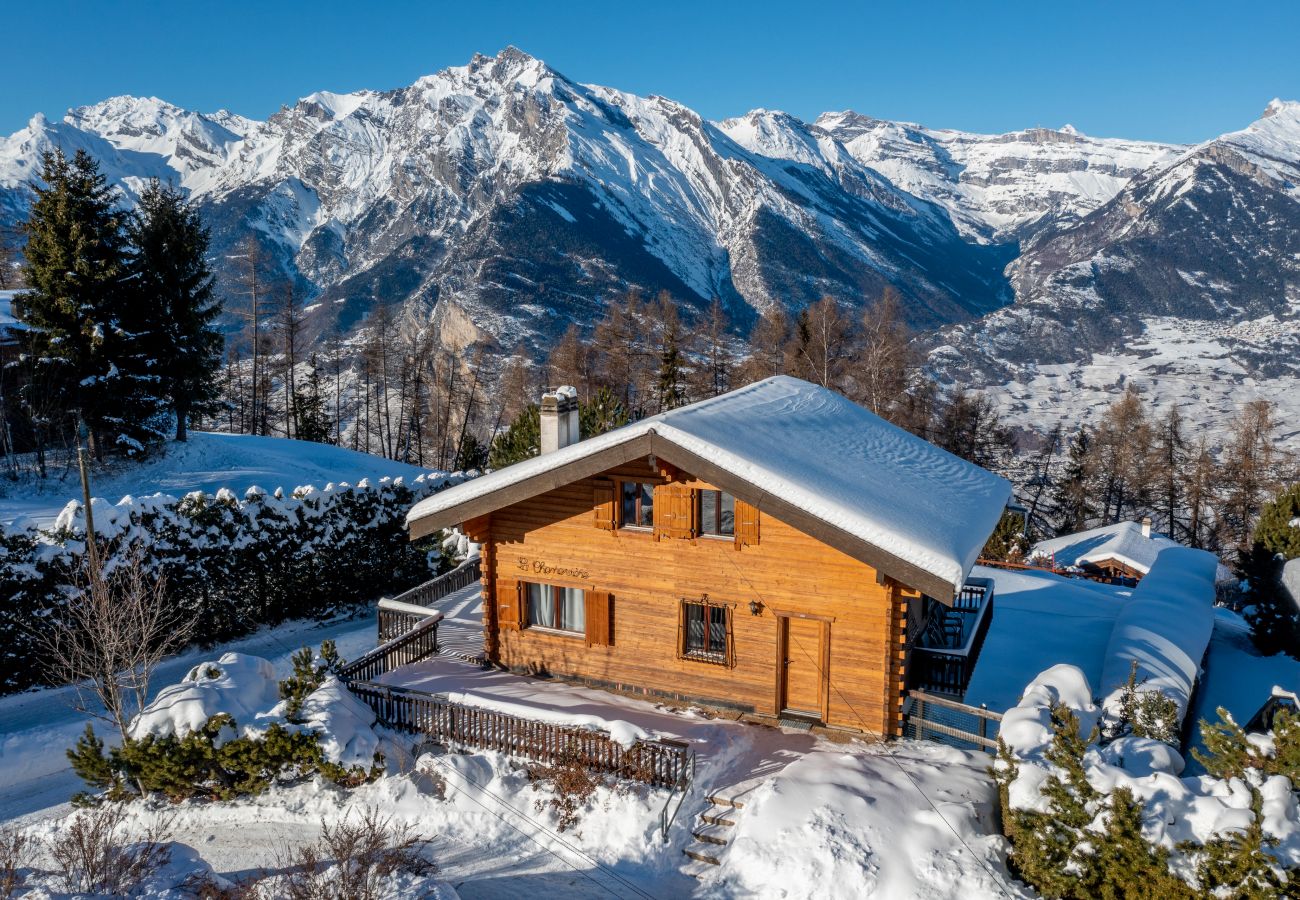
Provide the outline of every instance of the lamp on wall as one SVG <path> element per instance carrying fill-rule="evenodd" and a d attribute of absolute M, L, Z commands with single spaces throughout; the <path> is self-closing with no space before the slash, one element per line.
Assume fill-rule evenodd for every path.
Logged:
<path fill-rule="evenodd" d="M 762 602 L 757 600 L 751 600 L 749 604 L 749 609 L 752 616 L 758 616 L 762 614 L 763 608 Z"/>

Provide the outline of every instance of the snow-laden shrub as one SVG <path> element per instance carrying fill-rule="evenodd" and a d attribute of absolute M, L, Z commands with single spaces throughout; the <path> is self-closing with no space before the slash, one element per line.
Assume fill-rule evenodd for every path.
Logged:
<path fill-rule="evenodd" d="M 1020 876 L 1047 897 L 1293 896 L 1300 888 L 1300 811 L 1295 790 L 1300 784 L 1300 725 L 1287 713 L 1279 713 L 1272 733 L 1249 736 L 1221 711 L 1219 724 L 1200 723 L 1207 752 L 1195 754 L 1208 775 L 1182 778 L 1184 759 L 1171 744 L 1139 732 L 1168 732 L 1168 722 L 1162 713 L 1147 721 L 1108 721 L 1093 700 L 1086 677 L 1074 666 L 1056 666 L 1037 677 L 1003 721 L 994 773 L 1002 797 L 1004 829 L 1013 846 L 1011 862 Z M 1142 713 L 1143 701 L 1130 699 L 1116 708 Z M 1165 705 L 1174 702 L 1156 692 Z"/>
<path fill-rule="evenodd" d="M 409 483 L 399 479 L 298 488 L 290 494 L 250 488 L 242 498 L 224 489 L 212 495 L 197 491 L 180 498 L 162 495 L 123 498 L 117 505 L 94 499 L 94 519 L 106 569 L 111 571 L 137 556 L 149 575 L 163 578 L 175 608 L 195 621 L 195 632 L 211 643 L 228 640 L 264 624 L 324 614 L 351 603 L 368 601 L 383 593 L 403 590 L 429 577 L 431 563 L 445 565 L 436 540 L 413 544 L 406 538 L 405 515 L 416 501 L 462 479 L 461 475 L 422 476 Z M 21 526 L 0 533 L 0 594 L 9 600 L 0 606 L 0 693 L 23 688 L 43 679 L 41 632 L 69 599 L 69 574 L 79 569 L 85 549 L 84 509 L 72 501 L 47 532 Z"/>
<path fill-rule="evenodd" d="M 303 696 L 292 719 L 287 715 L 290 700 L 280 700 L 280 688 L 268 661 L 256 657 L 227 652 L 219 660 L 197 664 L 180 683 L 165 688 L 132 722 L 129 736 L 121 746 L 107 749 L 90 728 L 68 754 L 74 769 L 91 787 L 108 791 L 110 798 L 121 798 L 133 792 L 159 793 L 173 800 L 194 798 L 225 799 L 261 793 L 272 784 L 300 781 L 317 775 L 337 785 L 352 786 L 372 779 L 383 772 L 378 740 L 372 729 L 375 714 L 331 675 L 324 676 L 320 686 Z"/>

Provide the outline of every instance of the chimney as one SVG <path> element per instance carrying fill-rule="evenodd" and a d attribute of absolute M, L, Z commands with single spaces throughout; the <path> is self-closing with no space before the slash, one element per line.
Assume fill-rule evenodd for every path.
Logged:
<path fill-rule="evenodd" d="M 543 454 L 555 451 L 579 441 L 579 414 L 576 388 L 565 385 L 542 395 L 540 410 L 540 449 Z"/>
<path fill-rule="evenodd" d="M 1151 536 L 1152 521 L 1150 516 L 1145 516 L 1141 521 L 1142 534 L 1144 538 L 1150 538 Z"/>

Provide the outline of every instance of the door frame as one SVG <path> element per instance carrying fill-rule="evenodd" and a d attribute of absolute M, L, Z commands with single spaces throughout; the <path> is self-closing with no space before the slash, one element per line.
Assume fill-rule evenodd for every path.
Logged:
<path fill-rule="evenodd" d="M 818 671 L 818 698 L 816 711 L 822 724 L 828 721 L 829 689 L 830 627 L 835 617 L 798 612 L 773 610 L 777 627 L 775 679 L 774 712 L 778 717 L 787 711 L 786 698 L 787 681 L 785 661 L 787 654 L 789 620 L 796 618 L 820 622 L 818 652 L 814 658 Z M 803 710 L 791 710 L 795 712 L 810 712 Z"/>

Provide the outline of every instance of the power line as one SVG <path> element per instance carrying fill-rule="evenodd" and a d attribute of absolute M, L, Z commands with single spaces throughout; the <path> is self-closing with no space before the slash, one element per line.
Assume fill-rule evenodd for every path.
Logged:
<path fill-rule="evenodd" d="M 609 876 L 635 894 L 648 900 L 658 900 L 654 896 L 581 850 L 543 823 L 533 818 L 478 782 L 466 773 L 454 772 L 479 791 L 548 835 L 555 841 L 596 868 Z M 462 790 L 463 795 L 527 838 L 539 847 L 557 858 L 610 893 L 615 892 L 547 847 L 530 834 L 491 810 Z M 445 771 L 450 771 L 439 765 L 437 759 L 431 759 L 433 763 Z"/>

